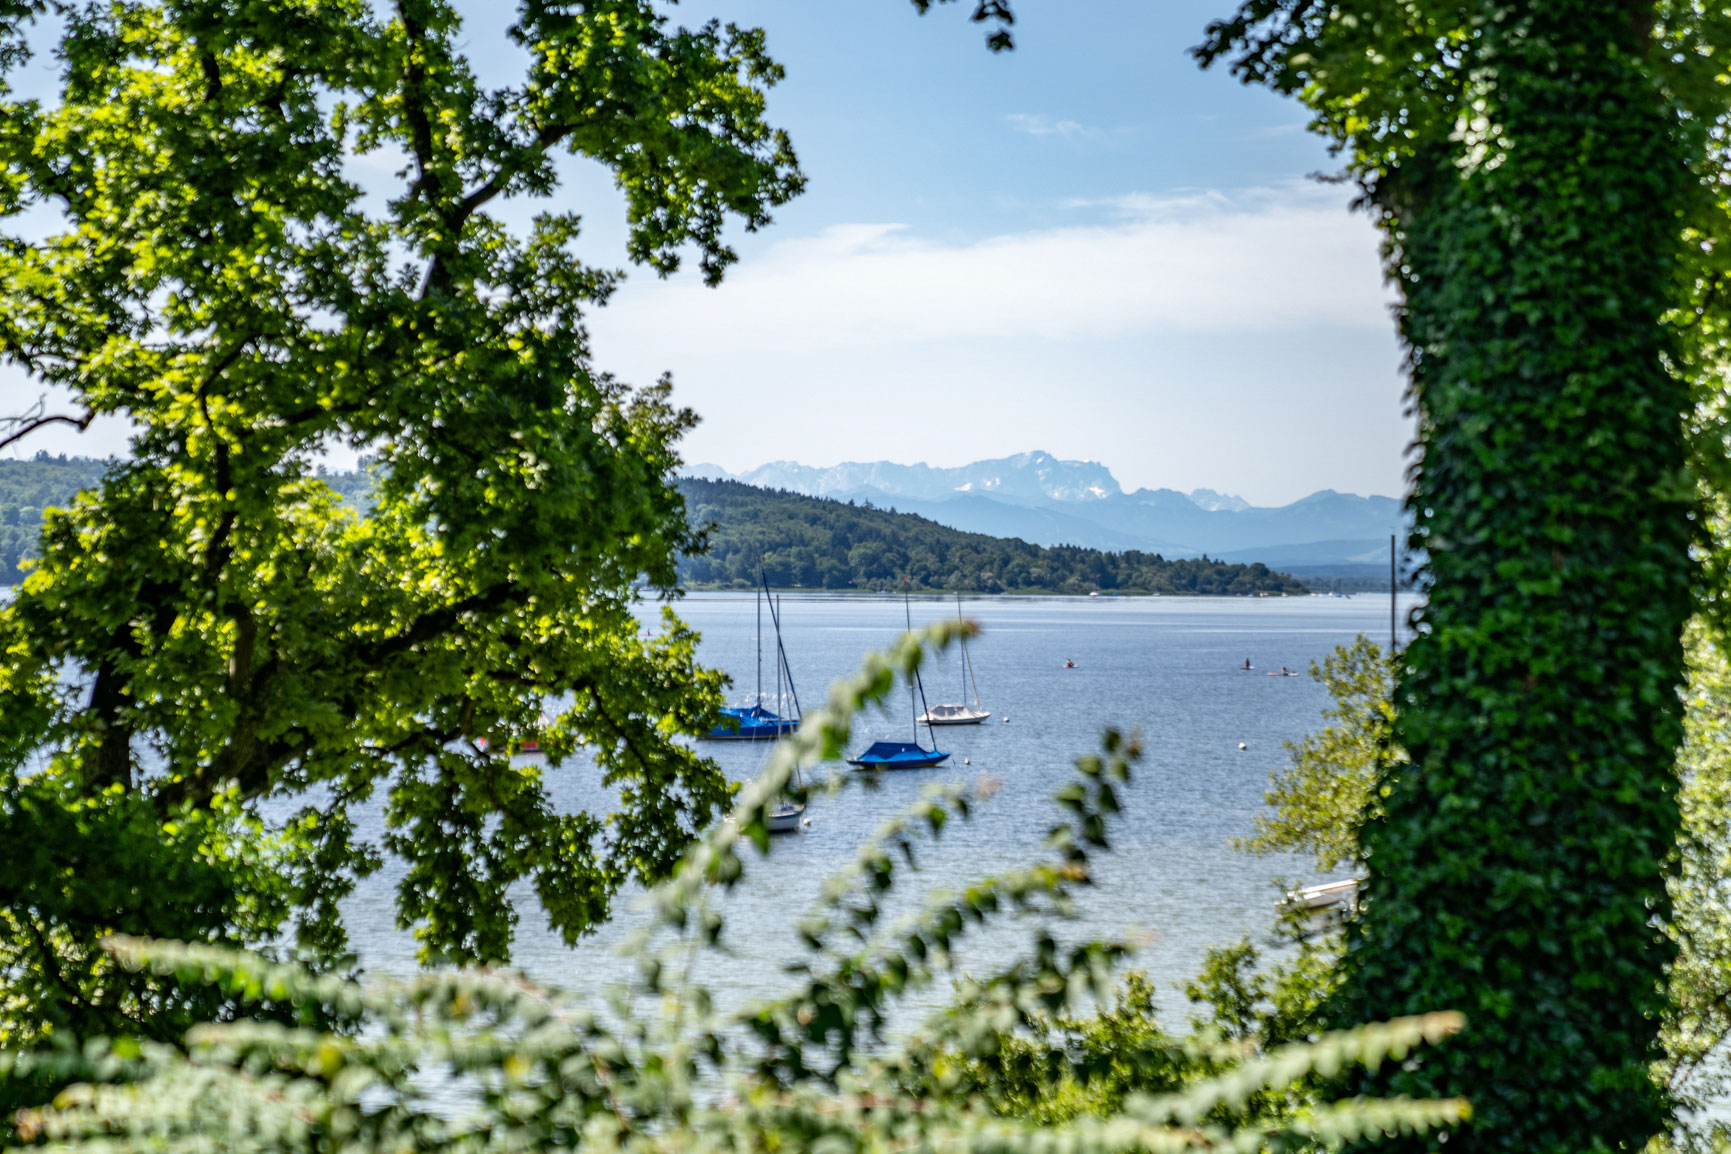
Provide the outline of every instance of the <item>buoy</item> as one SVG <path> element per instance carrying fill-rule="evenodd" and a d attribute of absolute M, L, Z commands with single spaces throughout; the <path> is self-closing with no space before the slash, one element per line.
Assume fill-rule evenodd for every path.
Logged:
<path fill-rule="evenodd" d="M 1010 717 L 1006 715 L 1003 719 L 1003 723 L 1007 724 L 1011 721 Z"/>
<path fill-rule="evenodd" d="M 964 758 L 964 765 L 971 765 L 971 759 L 967 758 Z"/>
<path fill-rule="evenodd" d="M 1241 741 L 1238 745 L 1238 749 L 1241 751 L 1247 750 L 1247 744 Z"/>

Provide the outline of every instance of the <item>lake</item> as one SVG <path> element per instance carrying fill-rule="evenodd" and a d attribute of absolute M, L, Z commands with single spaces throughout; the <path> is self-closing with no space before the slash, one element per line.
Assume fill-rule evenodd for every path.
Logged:
<path fill-rule="evenodd" d="M 953 823 L 923 862 L 922 886 L 948 887 L 1032 861 L 1055 814 L 1050 799 L 1106 726 L 1140 729 L 1146 751 L 1113 834 L 1113 852 L 1099 859 L 1079 918 L 1061 929 L 1065 939 L 1136 934 L 1146 942 L 1135 964 L 1154 978 L 1167 1024 L 1181 1028 L 1188 1007 L 1176 986 L 1196 973 L 1207 947 L 1268 936 L 1280 891 L 1276 879 L 1318 881 L 1307 858 L 1255 857 L 1231 849 L 1229 839 L 1250 833 L 1271 771 L 1285 764 L 1283 744 L 1319 727 L 1327 694 L 1309 677 L 1265 677 L 1282 666 L 1298 672 L 1361 632 L 1386 645 L 1390 618 L 1386 594 L 1347 598 L 966 598 L 962 609 L 983 631 L 970 645 L 983 705 L 995 715 L 982 726 L 939 729 L 939 745 L 953 753 L 945 767 L 883 775 L 882 787 L 813 800 L 806 831 L 776 838 L 767 860 L 748 850 L 748 877 L 723 902 L 733 956 L 706 961 L 701 974 L 725 1005 L 785 989 L 781 966 L 801 952 L 792 928 L 830 874 L 850 861 L 863 838 L 932 782 L 994 780 L 998 789 L 969 822 Z M 831 681 L 855 670 L 863 652 L 892 643 L 904 628 L 904 602 L 895 596 L 781 596 L 784 645 L 802 700 L 821 703 Z M 523 887 L 514 964 L 539 981 L 575 992 L 598 991 L 627 973 L 612 947 L 644 921 L 632 894 L 621 894 L 615 920 L 575 950 L 547 930 L 533 894 Z M 755 601 L 751 594 L 692 594 L 679 604 L 679 613 L 703 634 L 701 658 L 733 676 L 735 700 L 750 700 L 754 676 Z M 377 974 L 412 970 L 414 941 L 394 926 L 394 872 L 389 867 L 362 884 L 345 908 L 362 966 Z M 996 969 L 1027 943 L 1032 926 L 1009 925 L 962 948 L 959 968 L 982 973 Z M 898 692 L 887 712 L 857 719 L 855 747 L 913 734 L 907 696 Z M 548 773 L 560 805 L 608 806 L 587 767 L 569 763 Z M 953 650 L 934 661 L 924 680 L 930 703 L 964 700 L 959 654 Z M 707 742 L 703 747 L 738 781 L 752 777 L 764 762 L 765 745 Z M 954 597 L 912 600 L 915 627 L 957 613 Z M 913 1000 L 908 1020 L 943 1001 L 944 982 Z M 766 693 L 773 693 L 772 634 L 764 645 Z"/>

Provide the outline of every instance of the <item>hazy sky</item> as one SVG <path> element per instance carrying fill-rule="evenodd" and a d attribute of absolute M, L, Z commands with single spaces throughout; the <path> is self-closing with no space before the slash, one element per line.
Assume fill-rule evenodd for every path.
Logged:
<path fill-rule="evenodd" d="M 1018 0 L 1017 51 L 991 55 L 963 0 L 917 18 L 907 0 L 687 0 L 671 10 L 684 23 L 714 17 L 762 26 L 789 76 L 770 96 L 771 119 L 789 130 L 811 184 L 765 233 L 736 237 L 742 258 L 719 290 L 704 289 L 694 274 L 663 281 L 641 268 L 591 324 L 598 366 L 640 384 L 671 371 L 678 400 L 703 416 L 685 456 L 739 470 L 781 458 L 816 465 L 875 459 L 952 465 L 1034 449 L 1107 463 L 1126 487 L 1211 487 L 1274 505 L 1322 488 L 1397 494 L 1411 426 L 1404 416 L 1399 361 L 1369 222 L 1348 210 L 1349 190 L 1306 179 L 1334 166 L 1297 105 L 1195 66 L 1186 52 L 1233 0 Z M 568 202 L 586 215 L 585 252 L 599 264 L 623 265 L 623 206 L 599 170 L 568 164 Z M 469 49 L 498 81 L 513 69 L 501 36 L 507 5 L 474 3 Z M 104 454 L 122 449 L 123 429 L 82 440 L 57 433 L 21 448 Z M 16 373 L 0 376 L 0 398 L 10 410 L 36 396 Z"/>
<path fill-rule="evenodd" d="M 686 455 L 736 470 L 781 457 L 819 465 L 874 458 L 950 465 L 1037 448 L 1106 463 L 1126 486 L 1210 487 L 1277 504 L 1322 488 L 1397 494 L 1410 430 L 1373 227 L 1348 209 L 1350 190 L 1306 178 L 1335 166 L 1299 106 L 1215 71 L 1202 73 L 1186 54 L 1231 0 L 1020 0 L 1015 53 L 990 55 L 959 2 L 918 19 L 903 0 L 703 0 L 678 10 L 760 23 L 789 71 L 770 108 L 792 134 L 811 186 L 766 233 L 744 240 L 742 261 L 719 291 L 638 273 L 593 325 L 599 361 L 635 381 L 671 369 L 680 399 L 704 416 Z"/>

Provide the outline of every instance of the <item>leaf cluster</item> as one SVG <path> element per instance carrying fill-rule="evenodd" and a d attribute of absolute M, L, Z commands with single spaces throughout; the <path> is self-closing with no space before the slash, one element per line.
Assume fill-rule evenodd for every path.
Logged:
<path fill-rule="evenodd" d="M 0 356 L 69 407 L 6 425 L 7 443 L 49 423 L 121 418 L 133 431 L 129 454 L 43 517 L 33 570 L 0 611 L 0 795 L 61 800 L 79 835 L 44 847 L 44 867 L 4 893 L 10 923 L 40 922 L 41 934 L 0 935 L 0 973 L 62 974 L 0 1011 L 0 1033 L 25 1033 L 97 1010 L 132 1021 L 95 943 L 108 931 L 257 945 L 284 938 L 316 965 L 339 965 L 346 950 L 340 901 L 389 857 L 400 862 L 397 915 L 433 961 L 507 958 L 517 920 L 506 890 L 532 883 L 554 929 L 573 942 L 606 918 L 620 885 L 665 879 L 696 832 L 726 812 L 732 785 L 678 739 L 708 722 L 722 677 L 696 665 L 695 636 L 670 614 L 646 636 L 634 612 L 639 583 L 674 596 L 677 556 L 696 542 L 671 479 L 692 414 L 671 404 L 668 381 L 633 389 L 592 366 L 583 316 L 606 300 L 620 276 L 578 257 L 579 218 L 557 198 L 559 166 L 574 159 L 603 165 L 625 196 L 630 256 L 665 275 L 693 255 L 712 284 L 735 258 L 726 229 L 760 227 L 804 182 L 786 135 L 765 120 L 767 90 L 782 76 L 758 30 L 715 23 L 679 28 L 653 0 L 523 1 L 507 19 L 524 67 L 512 83 L 487 85 L 465 55 L 464 21 L 448 1 L 120 2 L 0 9 Z M 91 865 L 92 840 L 110 817 L 124 829 L 112 864 L 146 885 L 183 877 L 182 830 L 207 828 L 258 842 L 254 852 L 214 846 L 188 896 L 234 890 L 234 900 L 138 904 L 53 880 Z M 614 814 L 562 813 L 549 800 L 547 769 L 571 765 L 618 798 Z M 364 504 L 318 463 L 340 445 L 372 461 Z M 57 66 L 46 94 L 25 98 L 10 82 L 47 45 Z M 359 807 L 382 808 L 387 833 L 371 842 L 355 832 Z M 544 765 L 511 759 L 528 739 L 549 751 Z"/>
<path fill-rule="evenodd" d="M 1378 818 L 1389 777 L 1397 773 L 1406 756 L 1392 741 L 1394 664 L 1382 649 L 1361 633 L 1349 646 L 1337 647 L 1319 663 L 1311 662 L 1310 676 L 1324 686 L 1332 703 L 1322 713 L 1326 726 L 1286 745 L 1289 765 L 1271 775 L 1271 787 L 1264 797 L 1273 811 L 1256 816 L 1256 835 L 1237 842 L 1238 847 L 1255 853 L 1306 852 L 1314 855 L 1316 869 L 1326 874 L 1344 863 L 1362 869 L 1360 832 L 1364 823 Z"/>

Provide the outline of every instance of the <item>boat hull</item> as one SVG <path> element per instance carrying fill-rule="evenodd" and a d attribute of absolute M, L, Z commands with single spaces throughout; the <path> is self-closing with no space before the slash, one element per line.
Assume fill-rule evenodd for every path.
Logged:
<path fill-rule="evenodd" d="M 725 741 L 773 741 L 797 731 L 799 723 L 798 718 L 784 718 L 760 705 L 750 707 L 721 709 L 717 725 L 699 737 L 704 740 Z"/>
<path fill-rule="evenodd" d="M 797 725 L 792 722 L 782 726 L 742 727 L 737 730 L 730 730 L 719 726 L 706 733 L 699 735 L 699 740 L 712 741 L 738 741 L 742 742 L 773 741 L 793 733 L 797 730 Z"/>
<path fill-rule="evenodd" d="M 920 724 L 931 726 L 956 726 L 979 725 L 992 716 L 989 711 L 968 710 L 964 713 L 950 714 L 935 711 L 931 711 L 917 719 Z"/>
<path fill-rule="evenodd" d="M 855 768 L 881 770 L 930 768 L 941 764 L 951 756 L 947 751 L 925 749 L 914 743 L 896 742 L 878 742 L 857 757 L 846 762 Z"/>
<path fill-rule="evenodd" d="M 766 818 L 766 827 L 770 833 L 792 833 L 800 831 L 805 807 L 799 803 L 783 803 L 771 811 Z"/>

